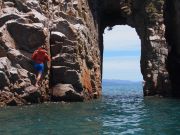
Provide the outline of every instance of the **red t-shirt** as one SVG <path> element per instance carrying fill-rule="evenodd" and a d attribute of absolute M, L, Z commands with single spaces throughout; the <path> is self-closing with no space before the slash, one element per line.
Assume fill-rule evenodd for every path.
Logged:
<path fill-rule="evenodd" d="M 37 51 L 36 49 L 32 55 L 32 58 L 35 62 L 39 64 L 43 63 L 47 61 L 50 61 L 50 57 L 48 55 L 46 50 L 41 48 L 38 48 Z"/>

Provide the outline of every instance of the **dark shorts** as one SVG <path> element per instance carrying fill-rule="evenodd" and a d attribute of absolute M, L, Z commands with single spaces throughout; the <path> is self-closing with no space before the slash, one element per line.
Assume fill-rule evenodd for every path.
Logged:
<path fill-rule="evenodd" d="M 43 64 L 34 63 L 34 67 L 37 72 L 43 73 L 44 69 L 44 64 L 42 63 Z"/>

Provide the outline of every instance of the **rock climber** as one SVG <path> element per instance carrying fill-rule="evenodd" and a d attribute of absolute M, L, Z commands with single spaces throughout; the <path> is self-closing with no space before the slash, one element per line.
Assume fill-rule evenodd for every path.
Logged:
<path fill-rule="evenodd" d="M 48 61 L 50 61 L 50 57 L 49 57 L 47 52 L 45 48 L 46 47 L 39 47 L 37 50 L 36 49 L 32 55 L 32 59 L 34 62 L 34 69 L 35 69 L 37 73 L 36 74 L 36 82 L 35 86 L 37 87 L 39 86 L 38 84 L 42 76 L 42 74 L 44 70 L 44 63 Z"/>

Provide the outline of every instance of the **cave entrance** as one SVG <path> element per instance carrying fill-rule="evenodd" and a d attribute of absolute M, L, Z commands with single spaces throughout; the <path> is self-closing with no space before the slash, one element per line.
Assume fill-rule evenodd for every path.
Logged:
<path fill-rule="evenodd" d="M 137 34 L 135 29 L 129 26 L 125 25 L 117 25 L 112 28 L 107 27 L 104 31 L 103 38 L 104 49 L 103 54 L 103 82 L 106 83 L 107 81 L 113 83 L 113 81 L 120 82 L 118 83 L 126 82 L 126 83 L 131 81 L 136 82 L 142 82 L 143 78 L 140 69 L 140 65 L 141 45 L 139 37 Z"/>

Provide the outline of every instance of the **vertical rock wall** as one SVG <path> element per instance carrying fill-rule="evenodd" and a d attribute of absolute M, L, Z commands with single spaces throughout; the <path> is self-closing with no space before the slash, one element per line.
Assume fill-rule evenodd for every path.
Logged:
<path fill-rule="evenodd" d="M 144 95 L 147 96 L 159 95 L 164 96 L 169 96 L 171 88 L 171 86 L 169 78 L 169 73 L 167 72 L 167 68 L 166 66 L 167 62 L 168 50 L 168 46 L 166 41 L 165 34 L 164 13 L 164 6 L 165 2 L 162 0 L 159 0 L 155 1 L 145 1 L 143 4 L 142 2 L 143 10 L 141 10 L 141 14 L 137 14 L 138 17 L 136 18 L 135 27 L 140 37 L 141 41 L 141 72 L 142 72 L 145 83 L 144 88 Z M 140 17 L 141 19 L 143 14 L 143 21 L 142 19 L 143 25 L 139 23 Z"/>
<path fill-rule="evenodd" d="M 98 97 L 100 94 L 101 89 L 100 58 L 100 53 L 98 45 L 98 26 L 94 19 L 93 21 L 93 16 L 89 7 L 88 1 L 84 0 L 71 0 L 67 1 L 63 1 L 51 2 L 50 7 L 51 11 L 50 11 L 52 19 L 51 20 L 50 30 L 51 34 L 50 40 L 52 61 L 51 64 L 52 65 L 51 70 L 51 75 L 52 99 L 56 101 L 66 100 L 66 98 L 73 100 L 73 96 L 66 93 L 68 91 L 69 91 L 67 87 L 62 90 L 60 87 L 58 88 L 57 86 L 62 86 L 67 84 L 71 84 L 74 90 L 71 90 L 74 96 L 79 96 L 79 100 L 80 100 Z"/>
<path fill-rule="evenodd" d="M 180 6 L 180 2 L 177 0 L 172 1 L 168 0 L 166 0 L 165 15 L 166 33 L 166 37 L 169 47 L 168 64 L 167 63 L 169 73 L 170 75 L 170 79 L 172 83 L 172 96 L 175 97 L 180 97 L 180 92 L 179 88 L 180 86 L 180 82 L 179 78 L 180 74 L 179 70 L 180 68 L 180 31 L 180 12 L 179 8 Z"/>

